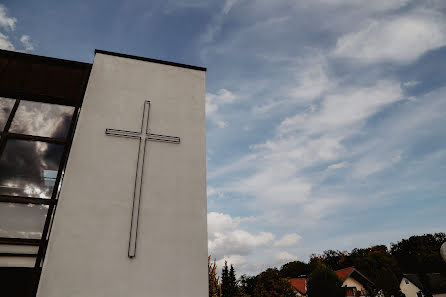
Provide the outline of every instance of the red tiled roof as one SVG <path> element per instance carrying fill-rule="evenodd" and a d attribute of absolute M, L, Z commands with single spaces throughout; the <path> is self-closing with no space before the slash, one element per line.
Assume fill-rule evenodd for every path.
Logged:
<path fill-rule="evenodd" d="M 356 268 L 352 267 L 348 267 L 348 268 L 341 269 L 336 271 L 335 272 L 340 280 L 343 282 L 347 277 L 347 276 L 351 274 L 351 272 Z"/>
<path fill-rule="evenodd" d="M 291 286 L 298 290 L 300 292 L 304 294 L 306 294 L 306 278 L 297 278 L 293 279 L 289 279 Z"/>

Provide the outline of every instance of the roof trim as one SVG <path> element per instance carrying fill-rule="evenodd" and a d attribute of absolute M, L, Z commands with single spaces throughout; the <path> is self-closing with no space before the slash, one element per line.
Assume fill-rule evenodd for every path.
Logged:
<path fill-rule="evenodd" d="M 356 273 L 367 281 L 374 285 L 374 283 L 367 277 L 358 270 L 353 266 L 352 266 L 341 269 L 337 270 L 336 269 L 335 273 L 342 270 L 351 269 L 351 271 L 347 274 L 345 278 L 341 280 L 343 282 L 348 279 L 348 278 L 352 276 L 353 273 Z"/>
<path fill-rule="evenodd" d="M 107 51 L 103 50 L 95 49 L 95 54 L 97 53 L 114 56 L 138 60 L 155 63 L 161 64 L 178 67 L 196 70 L 200 71 L 204 71 L 208 70 L 206 68 L 197 66 L 184 64 L 173 62 L 168 61 L 149 58 L 144 57 L 125 54 Z"/>
<path fill-rule="evenodd" d="M 49 61 L 62 64 L 69 64 L 83 66 L 90 66 L 93 64 L 84 62 L 77 61 L 58 58 L 51 57 L 38 55 L 20 52 L 1 49 L 0 50 L 0 54 L 26 58 L 43 59 L 47 61 Z"/>
<path fill-rule="evenodd" d="M 374 285 L 374 283 L 367 277 L 358 270 L 355 268 L 354 269 L 350 275 L 354 273 L 353 272 L 359 273 L 358 274 L 369 282 Z"/>

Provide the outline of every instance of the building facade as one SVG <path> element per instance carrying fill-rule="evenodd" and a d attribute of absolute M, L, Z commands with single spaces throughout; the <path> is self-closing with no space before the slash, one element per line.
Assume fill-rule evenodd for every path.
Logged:
<path fill-rule="evenodd" d="M 205 124 L 205 68 L 96 50 L 93 64 L 75 62 L 4 51 L 0 51 L 0 125 L 3 130 L 0 145 L 0 232 L 0 273 L 11 281 L 1 285 L 15 296 L 205 296 L 207 292 L 207 264 Z"/>

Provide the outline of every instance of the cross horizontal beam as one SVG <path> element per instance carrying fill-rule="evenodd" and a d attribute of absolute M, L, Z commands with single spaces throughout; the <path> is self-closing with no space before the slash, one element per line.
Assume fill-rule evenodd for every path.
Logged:
<path fill-rule="evenodd" d="M 112 129 L 107 128 L 105 133 L 109 136 L 114 136 L 132 138 L 140 138 L 142 133 L 138 132 L 124 130 Z"/>
<path fill-rule="evenodd" d="M 133 131 L 115 129 L 111 129 L 107 128 L 106 131 L 106 135 L 111 136 L 123 137 L 130 138 L 135 138 L 137 139 L 143 137 L 145 140 L 154 141 L 172 143 L 180 143 L 180 137 L 164 135 L 148 133 L 146 135 L 142 135 L 142 133 Z"/>

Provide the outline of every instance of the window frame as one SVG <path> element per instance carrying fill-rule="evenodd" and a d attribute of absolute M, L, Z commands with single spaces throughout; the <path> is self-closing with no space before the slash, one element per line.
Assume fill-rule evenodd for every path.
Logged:
<path fill-rule="evenodd" d="M 35 257 L 34 269 L 33 285 L 34 289 L 32 297 L 36 294 L 43 262 L 45 256 L 54 216 L 59 196 L 60 188 L 73 138 L 76 125 L 80 110 L 80 106 L 74 106 L 74 109 L 69 126 L 68 132 L 65 138 L 55 137 L 46 137 L 27 134 L 15 133 L 9 131 L 21 101 L 32 101 L 44 103 L 49 103 L 38 100 L 34 100 L 6 97 L 2 97 L 5 98 L 15 100 L 13 107 L 10 112 L 4 127 L 0 134 L 0 158 L 2 157 L 6 147 L 7 142 L 12 139 L 16 140 L 37 141 L 46 143 L 64 145 L 57 172 L 57 174 L 51 194 L 50 198 L 39 198 L 23 196 L 19 196 L 0 194 L 0 202 L 4 202 L 18 204 L 25 204 L 48 205 L 48 209 L 42 232 L 40 239 L 14 238 L 0 237 L 0 244 L 17 245 L 17 246 L 26 245 L 39 247 L 37 254 L 9 253 L 0 253 L 0 256 L 7 257 Z M 58 104 L 53 102 L 49 104 Z"/>

